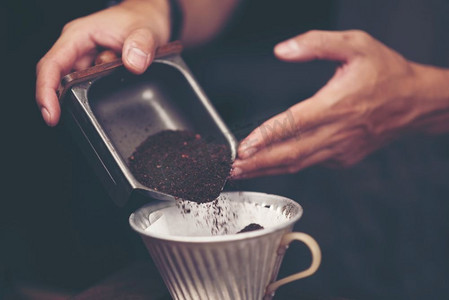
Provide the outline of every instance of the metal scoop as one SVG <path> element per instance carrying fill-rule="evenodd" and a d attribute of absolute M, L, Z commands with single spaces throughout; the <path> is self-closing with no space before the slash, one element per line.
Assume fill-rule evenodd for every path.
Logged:
<path fill-rule="evenodd" d="M 117 205 L 124 206 L 133 193 L 140 192 L 151 198 L 162 200 L 173 200 L 174 196 L 149 188 L 138 182 L 128 167 L 127 158 L 133 153 L 137 146 L 149 136 L 163 130 L 189 130 L 205 137 L 211 137 L 214 142 L 228 145 L 233 160 L 235 159 L 237 143 L 235 138 L 212 105 L 180 56 L 182 45 L 178 42 L 173 42 L 157 49 L 154 62 L 143 75 L 133 75 L 124 68 L 121 59 L 67 75 L 63 78 L 58 92 L 63 114 L 62 122 L 67 125 L 99 177 L 110 196 Z"/>

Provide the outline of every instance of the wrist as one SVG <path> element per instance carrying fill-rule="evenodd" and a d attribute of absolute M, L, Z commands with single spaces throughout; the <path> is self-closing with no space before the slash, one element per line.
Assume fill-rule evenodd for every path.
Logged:
<path fill-rule="evenodd" d="M 142 23 L 151 28 L 154 34 L 157 39 L 158 45 L 163 45 L 169 42 L 171 29 L 170 12 L 170 5 L 169 0 L 126 0 L 120 3 L 121 7 L 133 13 L 136 22 L 141 26 Z"/>
<path fill-rule="evenodd" d="M 415 74 L 413 104 L 416 108 L 416 116 L 417 116 L 410 126 L 415 131 L 429 133 L 438 133 L 449 132 L 449 70 L 441 68 L 414 63 L 410 63 Z"/>

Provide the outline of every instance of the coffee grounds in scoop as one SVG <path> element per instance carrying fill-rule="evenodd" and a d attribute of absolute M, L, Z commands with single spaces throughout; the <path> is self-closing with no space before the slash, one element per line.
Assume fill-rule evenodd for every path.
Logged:
<path fill-rule="evenodd" d="M 232 161 L 229 148 L 221 144 L 210 143 L 204 140 L 199 134 L 195 134 L 189 131 L 180 131 L 166 130 L 148 137 L 129 158 L 129 168 L 138 181 L 149 188 L 175 196 L 175 197 L 200 203 L 212 201 L 218 197 L 230 173 Z"/>
<path fill-rule="evenodd" d="M 264 227 L 260 225 L 255 223 L 252 223 L 248 225 L 240 231 L 236 233 L 241 233 L 253 231 L 257 230 L 264 229 Z"/>

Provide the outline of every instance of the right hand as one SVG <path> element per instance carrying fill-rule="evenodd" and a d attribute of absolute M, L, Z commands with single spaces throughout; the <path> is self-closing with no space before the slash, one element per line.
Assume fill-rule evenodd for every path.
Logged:
<path fill-rule="evenodd" d="M 128 70 L 136 74 L 141 74 L 147 69 L 154 57 L 155 49 L 160 45 L 166 44 L 169 40 L 170 30 L 169 10 L 168 1 L 164 0 L 149 1 L 129 0 L 120 4 L 85 17 L 77 19 L 65 25 L 61 35 L 53 46 L 37 64 L 36 101 L 45 122 L 50 126 L 54 126 L 58 123 L 60 116 L 60 108 L 56 91 L 63 76 L 73 71 L 81 70 L 91 66 L 98 52 L 104 49 L 110 49 L 118 54 L 122 54 L 123 63 Z"/>

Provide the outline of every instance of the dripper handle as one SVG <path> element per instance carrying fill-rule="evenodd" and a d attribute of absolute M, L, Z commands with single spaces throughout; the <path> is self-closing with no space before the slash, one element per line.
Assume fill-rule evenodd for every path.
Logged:
<path fill-rule="evenodd" d="M 310 249 L 312 256 L 312 262 L 309 268 L 305 270 L 288 276 L 284 278 L 271 283 L 267 286 L 265 295 L 267 299 L 271 299 L 275 291 L 281 286 L 290 282 L 303 278 L 310 276 L 316 272 L 320 265 L 321 261 L 321 252 L 320 248 L 318 244 L 312 237 L 307 234 L 299 232 L 292 232 L 284 235 L 281 241 L 280 246 L 278 252 L 283 253 L 292 241 L 297 240 L 303 242 Z"/>

